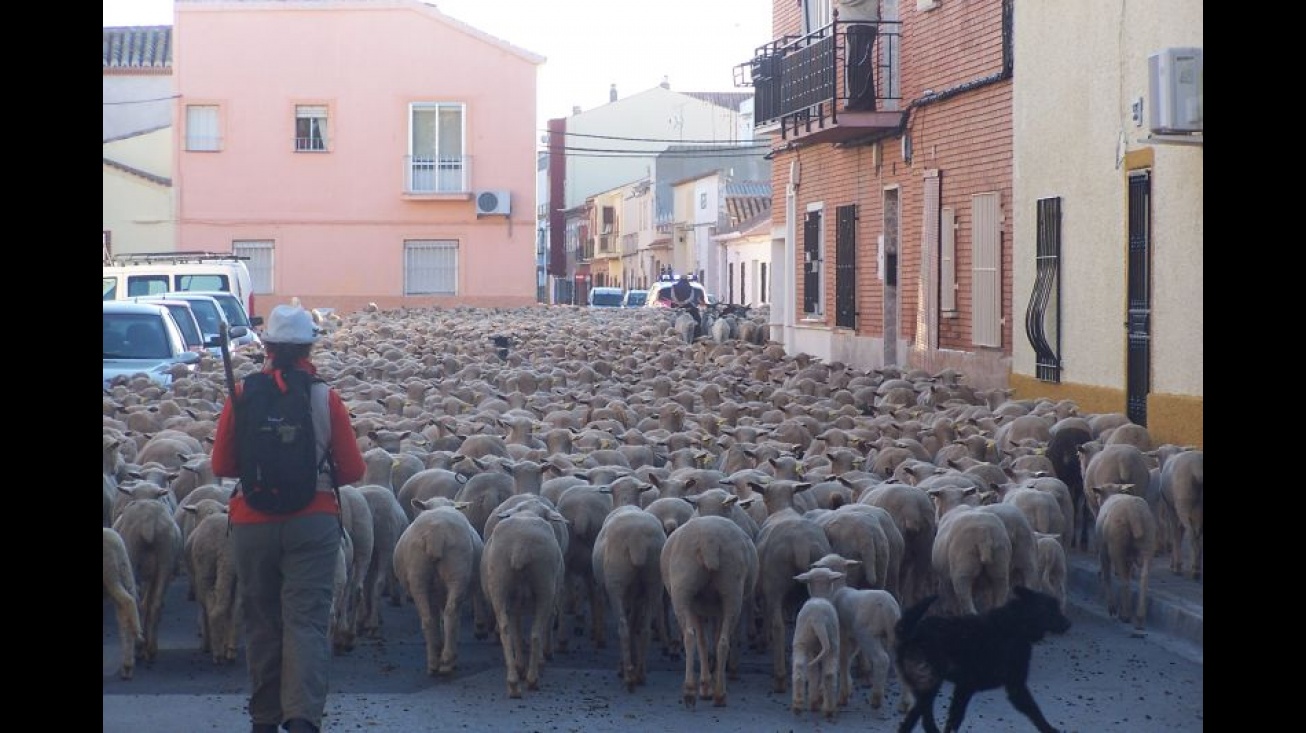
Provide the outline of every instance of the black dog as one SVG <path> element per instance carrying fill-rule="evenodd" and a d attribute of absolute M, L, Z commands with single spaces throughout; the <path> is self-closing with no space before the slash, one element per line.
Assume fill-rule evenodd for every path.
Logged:
<path fill-rule="evenodd" d="M 940 733 L 934 718 L 933 703 L 945 680 L 953 683 L 954 690 L 946 725 L 947 733 L 958 732 L 970 697 L 978 691 L 1004 687 L 1013 706 L 1031 720 L 1041 733 L 1057 733 L 1038 708 L 1027 685 L 1033 643 L 1042 639 L 1047 632 L 1064 633 L 1072 623 L 1061 613 L 1056 597 L 1015 585 L 1012 598 L 1005 605 L 977 615 L 924 617 L 936 596 L 928 597 L 906 611 L 897 625 L 896 658 L 900 675 L 914 696 L 914 704 L 899 728 L 899 733 L 909 733 L 921 718 L 926 733 Z"/>

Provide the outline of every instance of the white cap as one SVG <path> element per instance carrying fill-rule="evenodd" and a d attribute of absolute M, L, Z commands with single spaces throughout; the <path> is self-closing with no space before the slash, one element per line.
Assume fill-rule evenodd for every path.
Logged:
<path fill-rule="evenodd" d="M 303 308 L 291 305 L 278 305 L 272 311 L 267 321 L 267 326 L 262 335 L 262 340 L 267 343 L 313 344 L 319 335 L 310 313 Z"/>

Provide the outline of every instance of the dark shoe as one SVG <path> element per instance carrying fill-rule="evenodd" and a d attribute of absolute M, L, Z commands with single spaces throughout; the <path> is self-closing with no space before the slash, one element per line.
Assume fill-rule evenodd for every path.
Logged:
<path fill-rule="evenodd" d="M 319 733 L 319 728 L 306 720 L 302 719 L 293 719 L 285 722 L 284 727 L 287 733 Z"/>
<path fill-rule="evenodd" d="M 267 724 L 253 723 L 251 729 L 251 733 L 278 733 L 278 724 Z"/>

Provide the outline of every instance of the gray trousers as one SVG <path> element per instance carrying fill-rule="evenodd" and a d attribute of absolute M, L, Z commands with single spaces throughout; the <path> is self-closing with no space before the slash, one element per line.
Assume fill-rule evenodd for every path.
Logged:
<path fill-rule="evenodd" d="M 332 653 L 329 626 L 334 577 L 341 538 L 340 518 L 331 514 L 312 514 L 280 522 L 232 525 L 232 536 L 243 619 L 251 691 L 248 710 L 253 723 L 279 725 L 287 719 L 302 718 L 320 727 L 325 707 Z"/>

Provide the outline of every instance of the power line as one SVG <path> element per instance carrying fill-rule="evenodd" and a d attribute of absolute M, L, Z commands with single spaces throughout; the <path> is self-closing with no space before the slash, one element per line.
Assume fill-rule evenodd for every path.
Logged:
<path fill-rule="evenodd" d="M 103 101 L 102 105 L 107 106 L 112 105 L 135 104 L 156 102 L 169 100 L 178 98 L 182 95 L 176 94 L 165 97 L 139 100 L 107 101 Z"/>

